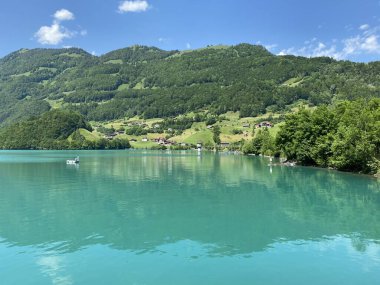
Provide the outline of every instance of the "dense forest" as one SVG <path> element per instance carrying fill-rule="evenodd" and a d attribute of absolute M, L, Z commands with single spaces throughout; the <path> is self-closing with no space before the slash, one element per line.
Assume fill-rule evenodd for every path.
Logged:
<path fill-rule="evenodd" d="M 99 57 L 93 56 L 79 48 L 19 50 L 0 59 L 0 125 L 5 125 L 44 113 L 51 108 L 61 108 L 79 112 L 88 120 L 101 121 L 129 117 L 137 115 L 147 118 L 159 117 L 164 118 L 195 111 L 206 110 L 215 114 L 221 114 L 227 111 L 239 111 L 242 117 L 259 115 L 269 110 L 274 111 L 285 110 L 288 105 L 302 99 L 313 105 L 329 104 L 337 100 L 380 97 L 380 62 L 364 63 L 355 63 L 347 61 L 336 61 L 328 57 L 310 58 L 291 56 L 275 56 L 262 47 L 244 44 L 233 46 L 212 46 L 202 49 L 190 51 L 165 51 L 154 47 L 136 46 L 114 51 Z"/>
<path fill-rule="evenodd" d="M 380 171 L 380 99 L 374 99 L 367 101 L 363 100 L 351 101 L 344 101 L 329 106 L 321 106 L 313 111 L 303 109 L 296 113 L 287 115 L 284 125 L 279 132 L 276 137 L 271 136 L 268 129 L 259 130 L 254 139 L 246 144 L 243 148 L 245 153 L 272 155 L 283 155 L 289 160 L 297 161 L 301 164 L 325 167 L 329 167 L 340 170 L 374 174 Z"/>
<path fill-rule="evenodd" d="M 10 125 L 0 129 L 0 149 L 88 149 L 121 149 L 130 148 L 129 140 L 117 139 L 111 141 L 104 139 L 96 141 L 88 141 L 84 136 L 80 134 L 80 129 L 92 130 L 91 126 L 86 122 L 83 116 L 76 112 L 65 110 L 51 110 L 38 117 L 34 117 L 27 120 Z"/>

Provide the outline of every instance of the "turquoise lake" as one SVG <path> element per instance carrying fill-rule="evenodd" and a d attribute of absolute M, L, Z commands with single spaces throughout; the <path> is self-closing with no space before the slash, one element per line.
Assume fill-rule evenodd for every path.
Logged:
<path fill-rule="evenodd" d="M 146 151 L 129 150 L 125 151 L 0 151 L 0 284 L 58 284 L 62 285 L 81 284 L 182 285 L 309 284 L 380 284 L 380 181 L 369 177 L 319 169 L 300 167 L 268 166 L 268 159 L 228 154 Z M 80 156 L 80 166 L 66 165 L 65 160 Z"/>

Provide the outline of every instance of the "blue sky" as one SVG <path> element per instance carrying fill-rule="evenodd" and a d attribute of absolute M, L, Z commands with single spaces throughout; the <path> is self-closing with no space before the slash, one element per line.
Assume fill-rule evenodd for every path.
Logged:
<path fill-rule="evenodd" d="M 203 47 L 207 45 L 248 43 L 265 45 L 273 54 L 294 54 L 306 56 L 328 56 L 356 61 L 366 61 L 380 60 L 380 0 L 320 0 L 316 1 L 298 0 L 136 0 L 4 0 L 0 5 L 0 57 L 21 48 L 51 47 L 56 48 L 72 46 L 79 47 L 97 55 L 116 49 L 138 44 L 156 46 L 166 50 L 177 49 L 193 49 Z"/>

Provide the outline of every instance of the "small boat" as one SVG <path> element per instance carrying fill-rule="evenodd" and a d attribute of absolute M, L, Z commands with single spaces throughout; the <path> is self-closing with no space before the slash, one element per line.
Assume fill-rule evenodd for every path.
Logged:
<path fill-rule="evenodd" d="M 70 165 L 74 165 L 79 164 L 80 160 L 79 161 L 79 157 L 78 155 L 75 159 L 71 160 L 66 160 L 66 164 Z"/>

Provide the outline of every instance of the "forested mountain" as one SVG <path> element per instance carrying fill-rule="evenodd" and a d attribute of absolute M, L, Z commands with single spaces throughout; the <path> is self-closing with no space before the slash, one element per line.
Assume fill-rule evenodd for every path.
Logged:
<path fill-rule="evenodd" d="M 127 139 L 117 139 L 110 141 L 103 139 L 96 141 L 89 141 L 80 133 L 80 129 L 92 131 L 91 127 L 85 120 L 83 116 L 75 112 L 68 110 L 51 110 L 38 117 L 33 117 L 21 122 L 15 123 L 0 129 L 0 149 L 123 149 L 131 147 Z"/>
<path fill-rule="evenodd" d="M 69 109 L 80 112 L 89 120 L 100 121 L 138 115 L 148 118 L 157 117 L 170 117 L 188 112 L 206 109 L 217 114 L 229 111 L 240 111 L 241 117 L 254 116 L 269 110 L 282 110 L 288 105 L 300 99 L 304 99 L 315 105 L 332 102 L 338 99 L 349 99 L 380 97 L 380 62 L 364 63 L 355 63 L 347 61 L 336 61 L 330 58 L 309 58 L 290 56 L 275 56 L 262 47 L 245 44 L 234 46 L 212 46 L 202 49 L 190 51 L 164 51 L 154 47 L 136 46 L 114 51 L 98 57 L 76 48 L 62 49 L 23 49 L 10 54 L 0 60 L 0 124 L 4 125 L 46 112 L 50 107 Z"/>

